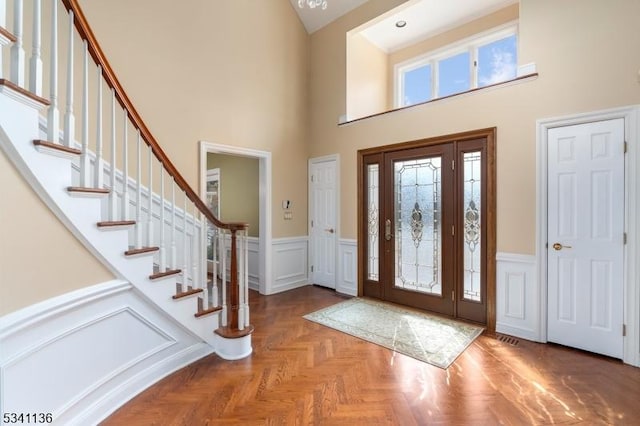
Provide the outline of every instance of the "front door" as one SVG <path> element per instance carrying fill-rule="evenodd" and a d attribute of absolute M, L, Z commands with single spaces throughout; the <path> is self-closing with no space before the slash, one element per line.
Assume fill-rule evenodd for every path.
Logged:
<path fill-rule="evenodd" d="M 548 135 L 548 307 L 548 340 L 558 343 L 618 358 L 623 357 L 623 303 L 624 175 L 624 119 L 611 120 L 549 129 Z"/>
<path fill-rule="evenodd" d="M 363 152 L 361 159 L 361 211 L 363 217 L 360 236 L 363 241 L 361 266 L 363 295 L 483 323 L 487 322 L 487 162 L 487 137 L 443 141 L 384 148 L 376 152 Z"/>

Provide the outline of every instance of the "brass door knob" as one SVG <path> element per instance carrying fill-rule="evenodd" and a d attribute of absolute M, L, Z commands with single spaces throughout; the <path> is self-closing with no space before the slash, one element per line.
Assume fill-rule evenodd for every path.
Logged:
<path fill-rule="evenodd" d="M 558 243 L 554 243 L 552 247 L 557 251 L 562 250 L 564 248 L 572 248 L 572 246 L 565 245 L 563 246 L 562 244 Z"/>

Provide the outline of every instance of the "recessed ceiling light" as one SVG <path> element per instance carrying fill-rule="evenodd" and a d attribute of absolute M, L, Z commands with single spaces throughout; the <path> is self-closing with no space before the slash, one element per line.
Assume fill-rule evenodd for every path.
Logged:
<path fill-rule="evenodd" d="M 395 22 L 395 26 L 398 28 L 402 28 L 406 26 L 407 25 L 406 21 L 402 20 Z"/>

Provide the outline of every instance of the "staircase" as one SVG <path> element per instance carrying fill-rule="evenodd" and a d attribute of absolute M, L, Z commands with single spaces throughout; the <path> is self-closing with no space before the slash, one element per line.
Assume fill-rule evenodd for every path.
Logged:
<path fill-rule="evenodd" d="M 0 146 L 33 189 L 64 224 L 113 274 L 129 283 L 191 333 L 210 345 L 213 352 L 226 359 L 239 359 L 251 354 L 251 332 L 248 299 L 248 262 L 247 225 L 242 223 L 224 223 L 216 218 L 172 163 L 137 113 L 102 52 L 76 0 L 48 1 L 0 0 Z M 82 90 L 75 92 L 79 75 Z M 3 68 L 10 70 L 8 76 L 3 76 Z M 2 57 L 10 63 L 3 67 Z"/>

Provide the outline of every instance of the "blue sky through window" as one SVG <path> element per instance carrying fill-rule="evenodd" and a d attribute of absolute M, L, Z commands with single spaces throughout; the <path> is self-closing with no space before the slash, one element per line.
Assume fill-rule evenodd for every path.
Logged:
<path fill-rule="evenodd" d="M 512 79 L 516 77 L 517 69 L 517 46 L 516 35 L 512 36 L 487 44 L 478 48 L 478 87 L 480 87 Z"/>
<path fill-rule="evenodd" d="M 471 85 L 470 72 L 470 56 L 469 52 L 464 52 L 442 60 L 438 62 L 438 72 L 439 76 L 438 97 L 442 97 L 469 90 Z"/>
<path fill-rule="evenodd" d="M 403 105 L 408 106 L 427 101 L 431 99 L 431 84 L 432 74 L 430 65 L 425 65 L 404 73 L 404 82 Z"/>

